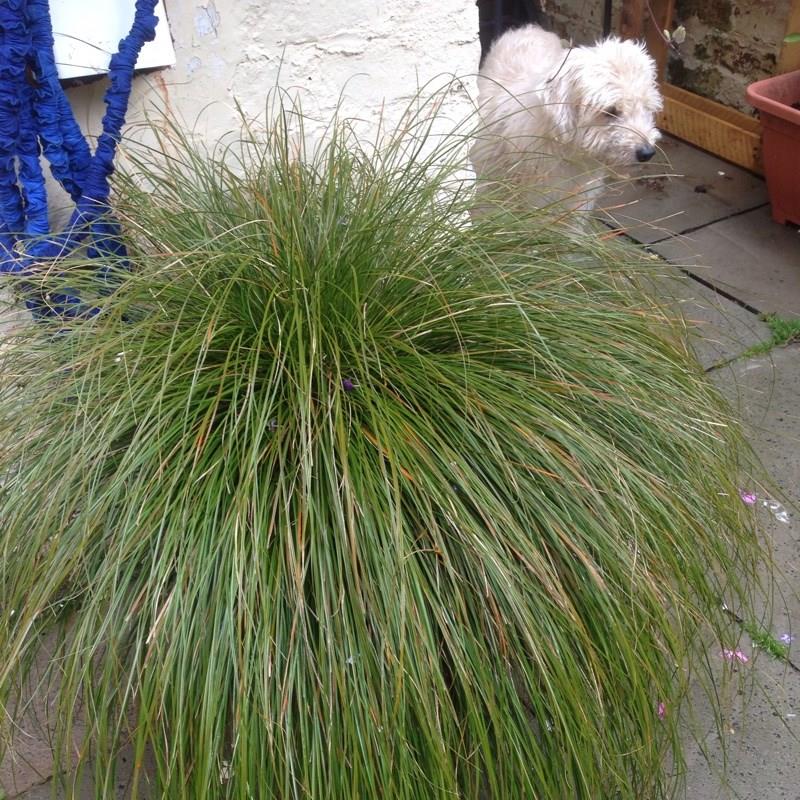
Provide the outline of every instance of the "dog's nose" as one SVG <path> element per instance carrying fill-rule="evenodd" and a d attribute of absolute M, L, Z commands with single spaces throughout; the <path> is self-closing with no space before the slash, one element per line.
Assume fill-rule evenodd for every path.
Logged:
<path fill-rule="evenodd" d="M 651 145 L 647 144 L 641 146 L 636 149 L 635 153 L 637 161 L 641 163 L 649 161 L 655 154 L 655 148 Z"/>

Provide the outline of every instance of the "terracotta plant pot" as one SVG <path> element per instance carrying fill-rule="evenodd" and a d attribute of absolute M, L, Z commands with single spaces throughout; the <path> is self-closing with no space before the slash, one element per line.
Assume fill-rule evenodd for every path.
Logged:
<path fill-rule="evenodd" d="M 774 220 L 782 224 L 788 222 L 800 224 L 800 70 L 776 76 L 751 84 L 746 91 L 747 100 L 759 110 L 763 128 L 763 164 Z"/>

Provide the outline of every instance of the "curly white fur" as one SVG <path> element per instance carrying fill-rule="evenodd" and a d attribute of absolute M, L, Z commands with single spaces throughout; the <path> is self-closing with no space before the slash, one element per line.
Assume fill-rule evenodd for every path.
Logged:
<path fill-rule="evenodd" d="M 607 177 L 615 168 L 652 157 L 659 135 L 654 118 L 661 105 L 654 63 L 642 45 L 612 37 L 590 47 L 565 48 L 557 36 L 532 25 L 508 31 L 494 43 L 485 60 L 478 79 L 480 112 L 484 125 L 470 152 L 476 172 L 479 197 L 482 201 L 519 204 L 530 209 L 555 202 L 586 211 L 592 209 Z"/>

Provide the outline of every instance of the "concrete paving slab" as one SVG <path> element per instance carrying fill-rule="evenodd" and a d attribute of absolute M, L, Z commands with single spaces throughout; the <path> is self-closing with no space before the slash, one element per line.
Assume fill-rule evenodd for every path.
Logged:
<path fill-rule="evenodd" d="M 10 736 L 10 744 L 0 761 L 0 797 L 12 798 L 48 780 L 53 773 L 53 756 L 55 721 L 58 712 L 57 695 L 59 686 L 48 668 L 52 662 L 58 634 L 53 633 L 44 638 L 34 658 L 28 680 L 20 688 L 19 707 L 12 701 L 6 710 L 14 720 L 13 729 L 4 726 L 3 735 Z M 74 750 L 78 748 L 85 734 L 85 729 L 78 715 L 73 733 L 75 737 Z"/>
<path fill-rule="evenodd" d="M 719 388 L 738 407 L 751 443 L 778 486 L 792 502 L 800 503 L 800 396 L 800 344 L 774 348 L 767 354 L 732 363 L 727 371 L 715 371 L 712 375 Z"/>
<path fill-rule="evenodd" d="M 775 633 L 795 633 L 795 653 L 800 661 L 800 403 L 800 344 L 774 349 L 765 355 L 736 362 L 712 373 L 713 380 L 739 411 L 749 440 L 771 481 L 771 485 L 742 487 L 757 496 L 756 511 L 764 524 L 764 531 L 773 548 L 776 571 L 776 591 L 773 626 Z"/>
<path fill-rule="evenodd" d="M 0 285 L 0 336 L 9 336 L 24 326 L 30 323 L 31 319 L 31 315 L 25 308 L 24 304 L 19 298 L 14 296 L 13 292 L 6 286 Z"/>
<path fill-rule="evenodd" d="M 686 800 L 800 800 L 800 675 L 781 662 L 761 654 L 757 660 L 739 668 L 757 670 L 756 680 L 751 691 L 746 690 L 739 694 L 734 691 L 724 747 L 715 729 L 710 729 L 703 742 L 687 745 Z"/>
<path fill-rule="evenodd" d="M 704 280 L 708 281 L 762 312 L 795 317 L 800 316 L 800 231 L 788 226 L 780 226 L 771 219 L 768 208 L 761 208 L 714 224 L 683 237 L 678 237 L 653 245 L 652 250 L 674 264 L 684 266 Z"/>
<path fill-rule="evenodd" d="M 91 765 L 88 765 L 77 785 L 73 787 L 74 778 L 68 778 L 72 782 L 60 782 L 56 779 L 52 779 L 33 787 L 21 794 L 9 797 L 9 800 L 64 800 L 68 795 L 64 788 L 65 783 L 71 788 L 76 790 L 73 796 L 79 800 L 95 800 L 94 784 L 91 773 Z M 132 793 L 131 777 L 133 765 L 133 754 L 129 751 L 122 754 L 113 792 L 105 795 L 106 800 L 128 800 Z M 148 784 L 142 783 L 138 788 L 137 797 L 143 800 L 154 800 L 154 796 Z"/>
<path fill-rule="evenodd" d="M 750 347 L 769 340 L 770 334 L 767 326 L 759 317 L 677 269 L 666 264 L 661 268 L 657 269 L 650 288 L 667 306 L 679 312 L 686 322 L 688 341 L 702 366 L 708 368 L 737 357 Z"/>
<path fill-rule="evenodd" d="M 711 374 L 716 384 L 740 411 L 748 437 L 775 485 L 742 487 L 756 494 L 754 513 L 758 515 L 775 560 L 776 593 L 770 631 L 777 638 L 785 634 L 795 637 L 788 656 L 794 665 L 800 663 L 800 519 L 800 409 L 796 400 L 800 395 L 800 345 L 774 349 L 767 355 L 741 360 Z M 702 747 L 690 742 L 687 754 L 687 800 L 800 800 L 800 671 L 763 653 L 739 670 L 752 670 L 750 691 L 731 694 L 730 729 L 726 753 L 714 727 L 710 710 L 699 699 L 694 715 L 707 734 Z M 752 656 L 754 646 L 745 638 L 742 650 Z"/>
<path fill-rule="evenodd" d="M 762 179 L 675 139 L 666 136 L 662 141 L 660 154 L 648 164 L 631 168 L 629 178 L 622 177 L 611 185 L 600 201 L 600 217 L 616 226 L 626 229 L 632 238 L 647 244 L 712 223 L 740 212 L 767 204 L 766 187 Z"/>

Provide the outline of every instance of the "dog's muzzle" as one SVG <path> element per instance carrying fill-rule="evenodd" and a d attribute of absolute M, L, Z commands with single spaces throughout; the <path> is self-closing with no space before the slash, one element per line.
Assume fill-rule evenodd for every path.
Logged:
<path fill-rule="evenodd" d="M 643 163 L 652 159 L 656 151 L 652 145 L 647 144 L 639 147 L 635 150 L 635 155 L 638 162 Z"/>

